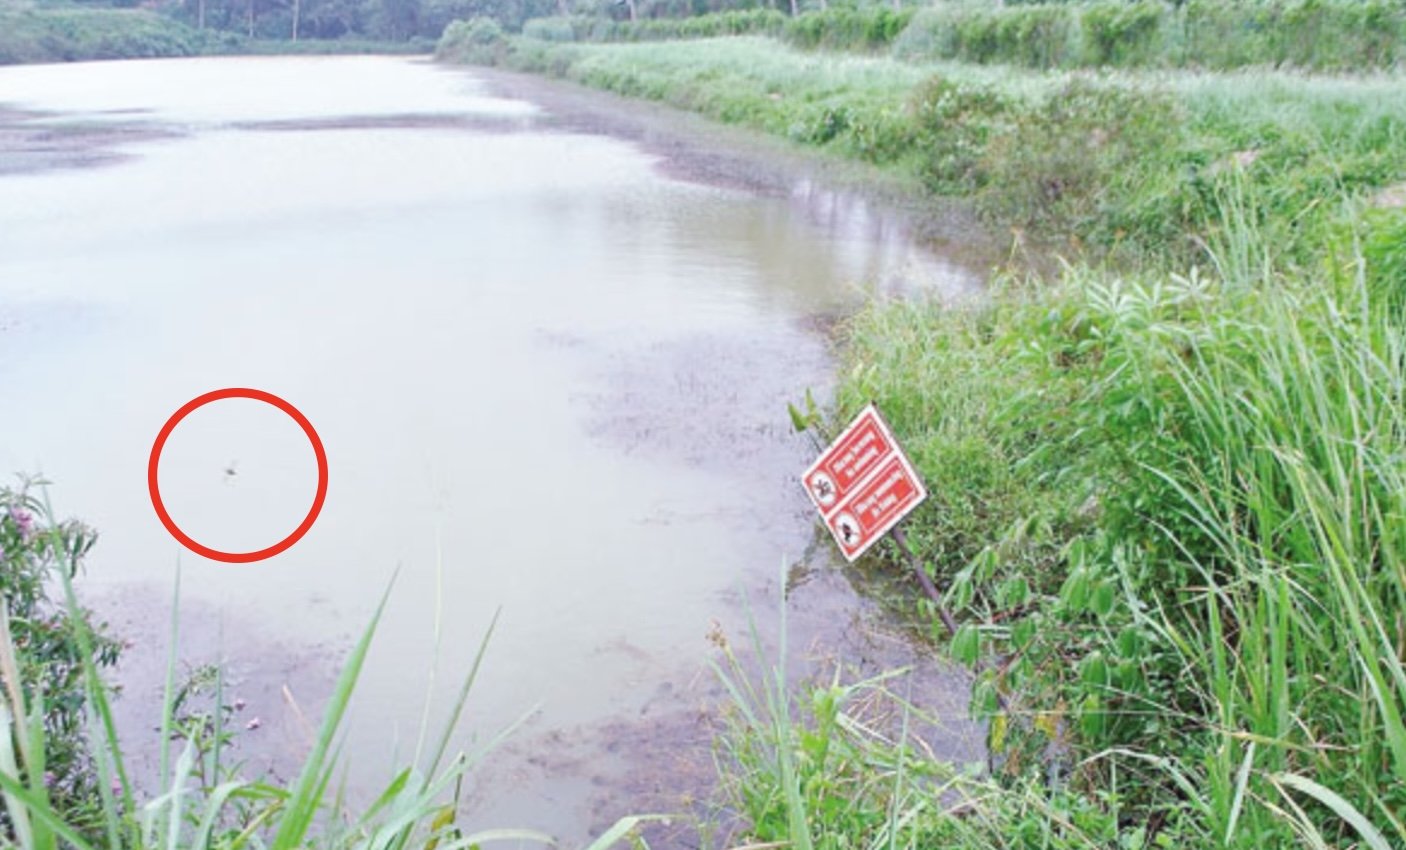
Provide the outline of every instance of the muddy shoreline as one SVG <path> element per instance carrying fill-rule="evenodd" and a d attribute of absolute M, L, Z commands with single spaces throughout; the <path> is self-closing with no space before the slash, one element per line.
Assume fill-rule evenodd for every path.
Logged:
<path fill-rule="evenodd" d="M 1000 262 L 1008 246 L 976 217 L 972 210 L 960 200 L 939 198 L 879 169 L 783 141 L 749 129 L 729 126 L 658 103 L 628 98 L 566 81 L 495 68 L 442 66 L 445 73 L 470 73 L 484 80 L 492 94 L 532 102 L 546 110 L 545 124 L 569 132 L 604 135 L 633 142 L 661 159 L 660 170 L 675 178 L 778 197 L 795 197 L 809 191 L 844 195 L 855 201 L 872 204 L 892 226 L 901 227 L 915 242 L 983 273 Z"/>

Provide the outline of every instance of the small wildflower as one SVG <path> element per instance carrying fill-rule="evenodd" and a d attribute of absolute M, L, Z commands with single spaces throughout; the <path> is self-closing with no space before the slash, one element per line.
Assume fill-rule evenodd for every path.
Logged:
<path fill-rule="evenodd" d="M 51 771 L 45 771 L 43 777 L 44 785 L 49 788 L 51 788 L 55 785 L 57 778 L 55 774 Z"/>
<path fill-rule="evenodd" d="M 22 541 L 27 541 L 33 533 L 34 527 L 34 515 L 28 510 L 15 506 L 10 506 L 9 511 L 10 515 L 17 527 Z"/>
<path fill-rule="evenodd" d="M 236 698 L 233 703 L 233 707 L 235 711 L 242 711 L 247 705 L 246 701 L 242 698 Z"/>
<path fill-rule="evenodd" d="M 245 726 L 246 730 L 253 731 L 261 727 L 262 724 L 260 718 L 254 716 Z"/>

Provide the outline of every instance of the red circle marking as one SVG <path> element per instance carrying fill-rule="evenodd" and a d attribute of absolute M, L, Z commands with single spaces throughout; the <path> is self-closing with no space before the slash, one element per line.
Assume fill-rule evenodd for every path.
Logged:
<path fill-rule="evenodd" d="M 153 506 L 162 524 L 175 539 L 191 551 L 210 559 L 228 563 L 249 563 L 268 559 L 283 552 L 299 541 L 316 521 L 325 500 L 328 483 L 328 464 L 323 444 L 309 420 L 298 410 L 286 401 L 268 392 L 247 388 L 226 388 L 209 392 L 192 399 L 175 412 L 160 430 L 152 447 L 148 465 L 148 485 Z M 183 532 L 170 516 L 161 498 L 158 483 L 158 469 L 161 452 L 174 428 L 190 413 L 209 403 L 230 398 L 244 398 L 268 403 L 288 415 L 301 427 L 313 447 L 318 467 L 318 483 L 312 506 L 300 525 L 287 537 L 272 546 L 252 552 L 236 553 L 225 552 L 202 545 Z"/>

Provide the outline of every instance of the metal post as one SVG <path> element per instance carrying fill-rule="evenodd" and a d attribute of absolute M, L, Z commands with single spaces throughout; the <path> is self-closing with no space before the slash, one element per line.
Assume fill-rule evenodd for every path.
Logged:
<path fill-rule="evenodd" d="M 950 637 L 956 636 L 957 622 L 945 605 L 940 593 L 928 575 L 921 560 L 908 544 L 905 534 L 901 526 L 896 526 L 890 531 L 890 536 L 906 557 L 924 591 L 936 607 L 938 614 Z"/>

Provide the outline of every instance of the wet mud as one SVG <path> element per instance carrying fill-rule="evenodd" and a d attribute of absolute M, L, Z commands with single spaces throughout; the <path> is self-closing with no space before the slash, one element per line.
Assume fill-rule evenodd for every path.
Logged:
<path fill-rule="evenodd" d="M 41 112 L 12 109 L 0 104 L 0 176 L 41 172 L 49 170 L 96 167 L 121 162 L 132 156 L 123 148 L 138 143 L 178 137 L 183 134 L 177 129 L 139 121 L 124 121 L 122 116 L 112 116 L 113 120 L 95 121 L 66 120 Z"/>
<path fill-rule="evenodd" d="M 699 640 L 709 645 L 715 666 L 681 669 L 654 685 L 652 694 L 636 714 L 566 730 L 534 731 L 531 725 L 489 761 L 466 808 L 515 786 L 560 786 L 562 793 L 554 804 L 579 806 L 571 820 L 591 825 L 582 835 L 560 836 L 565 846 L 578 846 L 605 832 L 621 817 L 644 813 L 669 815 L 666 820 L 648 822 L 640 831 L 652 848 L 732 847 L 744 838 L 747 824 L 720 782 L 718 767 L 729 762 L 724 740 L 741 718 L 719 674 L 723 671 L 759 689 L 781 664 L 791 685 L 793 717 L 802 717 L 810 689 L 858 683 L 889 673 L 881 689 L 867 690 L 845 709 L 852 717 L 896 740 L 906 725 L 910 745 L 959 769 L 981 769 L 985 763 L 984 729 L 966 715 L 970 677 L 914 644 L 908 635 L 891 627 L 875 604 L 856 596 L 845 575 L 831 564 L 792 571 L 792 580 L 740 590 L 734 604 L 746 610 L 757 632 L 744 625 L 728 630 L 719 625 Z M 785 592 L 787 656 L 783 663 L 779 656 L 781 594 Z M 902 716 L 901 700 L 918 707 L 923 715 Z"/>
<path fill-rule="evenodd" d="M 856 682 L 890 671 L 905 671 L 885 684 L 890 692 L 922 707 L 930 720 L 911 724 L 915 743 L 956 766 L 983 763 L 984 730 L 966 715 L 971 680 L 863 593 L 864 577 L 832 556 L 830 539 L 817 526 L 797 477 L 816 451 L 809 437 L 791 432 L 785 402 L 799 398 L 809 380 L 817 397 L 829 397 L 833 367 L 829 322 L 822 320 L 795 321 L 767 336 L 716 334 L 597 356 L 601 391 L 578 395 L 587 430 L 622 453 L 713 471 L 734 482 L 738 499 L 707 518 L 775 553 L 777 568 L 732 591 L 720 606 L 714 631 L 698 638 L 717 665 L 727 666 L 725 644 L 754 684 L 782 662 L 799 701 L 811 686 Z M 651 848 L 729 846 L 741 837 L 746 825 L 727 807 L 717 772 L 719 740 L 735 710 L 713 666 L 673 670 L 656 686 L 639 714 L 573 730 L 521 736 L 488 771 L 487 787 L 540 786 L 556 776 L 585 778 L 587 808 L 576 820 L 592 823 L 592 833 L 566 837 L 568 844 L 586 841 L 629 813 L 673 813 L 669 822 L 650 822 L 642 831 Z M 885 709 L 896 733 L 895 702 L 868 705 L 869 720 L 881 724 Z M 661 512 L 648 521 L 663 523 L 691 522 L 699 518 Z M 543 343 L 581 348 L 583 342 L 553 335 Z M 786 659 L 777 658 L 783 627 L 789 649 Z M 750 630 L 755 624 L 760 658 Z"/>
<path fill-rule="evenodd" d="M 118 684 L 114 712 L 130 774 L 151 792 L 159 771 L 160 726 L 165 698 L 173 626 L 178 630 L 172 680 L 173 692 L 182 696 L 177 725 L 221 710 L 232 741 L 223 756 L 226 765 L 238 765 L 249 775 L 291 780 L 309 750 L 349 641 L 335 637 L 317 645 L 291 645 L 285 640 L 270 640 L 252 623 L 196 601 L 181 600 L 178 619 L 173 624 L 171 587 L 149 583 L 127 583 L 92 587 L 83 599 L 124 645 L 114 677 Z M 190 738 L 181 735 L 172 746 L 177 753 Z M 218 687 L 212 673 L 217 665 L 223 678 Z"/>

